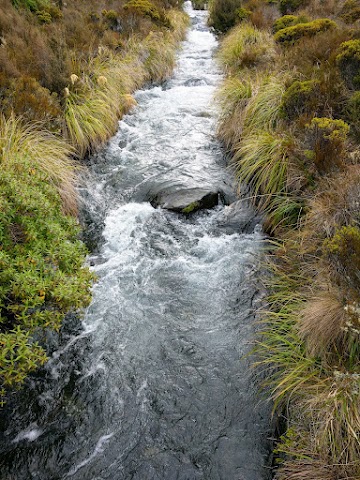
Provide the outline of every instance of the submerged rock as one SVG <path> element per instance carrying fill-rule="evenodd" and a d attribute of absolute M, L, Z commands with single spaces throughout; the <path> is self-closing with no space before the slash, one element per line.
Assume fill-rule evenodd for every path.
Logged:
<path fill-rule="evenodd" d="M 257 226 L 261 224 L 261 217 L 254 212 L 254 210 L 248 201 L 244 200 L 238 200 L 223 210 L 218 220 L 218 226 L 222 228 L 222 230 L 230 234 L 235 232 L 242 233 L 253 233 Z"/>
<path fill-rule="evenodd" d="M 150 203 L 155 207 L 161 207 L 165 209 L 181 213 L 188 214 L 201 209 L 210 209 L 216 206 L 220 203 L 224 203 L 226 204 L 230 203 L 226 195 L 221 191 L 212 191 L 208 189 L 200 188 L 195 188 L 185 189 L 186 188 L 174 191 L 162 191 L 152 198 L 150 198 Z"/>

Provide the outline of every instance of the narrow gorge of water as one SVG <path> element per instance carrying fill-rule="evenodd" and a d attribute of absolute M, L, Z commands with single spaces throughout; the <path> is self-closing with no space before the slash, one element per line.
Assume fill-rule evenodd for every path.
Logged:
<path fill-rule="evenodd" d="M 218 42 L 206 26 L 206 13 L 193 10 L 187 5 L 193 23 L 179 56 L 175 74 L 166 84 L 138 91 L 136 95 L 138 106 L 120 122 L 119 131 L 105 149 L 90 159 L 87 186 L 82 192 L 88 241 L 99 246 L 89 261 L 98 277 L 93 300 L 80 327 L 75 319 L 69 319 L 59 339 L 54 335 L 50 361 L 6 407 L 1 417 L 1 480 L 196 480 L 262 480 L 270 478 L 267 466 L 269 447 L 269 406 L 261 402 L 249 359 L 243 356 L 251 349 L 254 333 L 254 311 L 261 301 L 258 267 L 262 235 L 252 210 L 235 197 L 232 176 L 226 167 L 223 153 L 214 135 L 216 120 L 213 96 L 222 76 L 212 57 Z M 198 189 L 216 194 L 218 206 L 187 215 L 152 206 L 198 193 Z"/>

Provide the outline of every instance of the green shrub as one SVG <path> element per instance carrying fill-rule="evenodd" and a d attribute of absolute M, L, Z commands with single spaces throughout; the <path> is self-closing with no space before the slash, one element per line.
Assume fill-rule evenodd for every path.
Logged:
<path fill-rule="evenodd" d="M 336 59 L 338 65 L 342 75 L 349 88 L 355 88 L 360 86 L 360 40 L 357 39 L 344 42 L 340 45 L 340 49 Z"/>
<path fill-rule="evenodd" d="M 238 19 L 236 12 L 242 7 L 242 0 L 210 0 L 209 5 L 209 25 L 219 32 L 226 32 L 235 25 Z"/>
<path fill-rule="evenodd" d="M 324 247 L 325 253 L 329 256 L 332 263 L 338 272 L 349 282 L 351 286 L 355 288 L 359 291 L 360 287 L 359 277 L 360 275 L 360 229 L 355 226 L 343 226 L 337 230 L 333 237 L 324 241 Z"/>
<path fill-rule="evenodd" d="M 86 252 L 85 246 L 78 239 L 79 229 L 76 217 L 64 214 L 63 196 L 75 195 L 73 166 L 68 156 L 71 151 L 62 140 L 43 132 L 38 132 L 32 127 L 27 127 L 12 118 L 6 120 L 1 116 L 0 121 L 0 274 L 0 342 L 3 348 L 0 358 L 0 384 L 11 386 L 21 383 L 27 374 L 45 361 L 45 351 L 32 341 L 33 334 L 48 328 L 58 330 L 67 312 L 79 310 L 89 303 L 92 275 L 83 265 Z"/>
<path fill-rule="evenodd" d="M 130 0 L 124 4 L 124 10 L 133 13 L 142 17 L 148 17 L 155 21 L 160 21 L 163 16 L 156 6 L 148 0 Z"/>
<path fill-rule="evenodd" d="M 325 18 L 326 19 L 317 19 L 306 23 L 302 23 L 279 30 L 274 36 L 274 40 L 284 45 L 293 44 L 298 40 L 305 37 L 311 37 L 316 35 L 321 32 L 324 32 L 328 30 L 337 28 L 337 24 L 333 21 Z"/>
<path fill-rule="evenodd" d="M 308 81 L 294 81 L 291 85 L 285 92 L 282 99 L 281 110 L 285 117 L 291 120 L 305 113 L 311 114 L 316 108 L 317 104 L 319 101 L 318 92 L 319 82 L 315 80 Z"/>
<path fill-rule="evenodd" d="M 360 8 L 359 1 L 357 0 L 346 0 L 341 11 L 341 18 L 347 23 L 352 23 L 360 19 Z"/>
<path fill-rule="evenodd" d="M 52 22 L 52 18 L 50 14 L 50 13 L 45 10 L 38 10 L 40 11 L 36 11 L 36 15 L 40 23 L 45 24 L 49 24 Z"/>
<path fill-rule="evenodd" d="M 15 8 L 24 8 L 31 11 L 31 12 L 35 12 L 43 9 L 49 6 L 50 4 L 49 0 L 12 0 L 12 4 L 13 4 Z"/>
<path fill-rule="evenodd" d="M 346 103 L 345 111 L 346 119 L 350 125 L 351 131 L 360 139 L 360 91 L 356 91 L 349 98 Z"/>
<path fill-rule="evenodd" d="M 279 6 L 280 10 L 280 12 L 284 15 L 293 12 L 299 8 L 304 6 L 309 2 L 306 0 L 280 0 Z"/>
<path fill-rule="evenodd" d="M 102 16 L 107 27 L 111 29 L 115 29 L 117 27 L 118 23 L 118 15 L 116 11 L 112 10 L 103 10 L 102 12 Z"/>
<path fill-rule="evenodd" d="M 350 129 L 349 125 L 342 120 L 335 120 L 323 117 L 325 118 L 313 118 L 311 122 L 307 126 L 307 133 L 310 143 L 311 148 L 314 152 L 313 159 L 318 172 L 322 174 L 327 173 L 335 169 L 342 168 L 344 164 L 345 143 Z"/>
<path fill-rule="evenodd" d="M 246 20 L 250 17 L 252 13 L 251 10 L 241 7 L 236 10 L 236 17 L 239 22 Z"/>
<path fill-rule="evenodd" d="M 288 15 L 284 15 L 275 21 L 272 28 L 273 32 L 274 33 L 279 32 L 278 31 L 288 27 L 296 25 L 301 23 L 305 23 L 309 21 L 307 17 L 303 16 Z"/>

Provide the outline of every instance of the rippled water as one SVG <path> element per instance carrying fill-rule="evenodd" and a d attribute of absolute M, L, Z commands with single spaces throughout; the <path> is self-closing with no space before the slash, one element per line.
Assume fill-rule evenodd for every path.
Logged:
<path fill-rule="evenodd" d="M 267 462 L 269 427 L 269 408 L 260 402 L 249 362 L 244 356 L 249 350 L 254 331 L 254 309 L 259 302 L 258 257 L 262 234 L 251 211 L 240 203 L 224 206 L 221 199 L 234 200 L 232 178 L 225 166 L 223 154 L 214 136 L 216 112 L 213 106 L 213 93 L 222 76 L 211 58 L 217 42 L 206 26 L 206 13 L 193 11 L 187 6 L 194 24 L 184 44 L 174 77 L 164 85 L 140 91 L 136 94 L 138 106 L 120 122 L 120 130 L 106 148 L 91 159 L 87 189 L 82 190 L 89 243 L 98 244 L 101 231 L 103 240 L 90 260 L 99 279 L 94 288 L 94 299 L 80 327 L 75 319 L 69 319 L 59 339 L 54 336 L 50 361 L 9 404 L 1 418 L 2 434 L 0 441 L 2 479 L 72 480 L 260 480 L 268 478 Z M 213 209 L 186 216 L 151 206 L 149 200 L 162 191 L 176 191 L 197 187 L 222 192 L 218 206 Z"/>

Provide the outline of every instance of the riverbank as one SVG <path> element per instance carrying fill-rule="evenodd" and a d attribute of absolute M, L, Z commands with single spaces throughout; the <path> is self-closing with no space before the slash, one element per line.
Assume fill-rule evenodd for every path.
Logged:
<path fill-rule="evenodd" d="M 28 375 L 47 360 L 44 338 L 48 330 L 59 330 L 66 313 L 81 311 L 90 301 L 93 276 L 84 265 L 86 248 L 79 238 L 77 186 L 82 157 L 105 142 L 117 130 L 117 120 L 136 103 L 131 95 L 135 89 L 148 82 L 160 82 L 170 74 L 175 64 L 175 51 L 188 25 L 188 17 L 169 2 L 153 4 L 147 1 L 78 2 L 74 3 L 52 2 L 47 0 L 19 1 L 1 0 L 0 5 L 0 131 L 1 193 L 0 308 L 0 403 L 4 402 L 7 394 L 22 384 Z"/>
<path fill-rule="evenodd" d="M 228 76 L 218 94 L 223 113 L 218 132 L 229 152 L 240 184 L 250 187 L 254 204 L 263 214 L 265 228 L 272 238 L 268 266 L 271 275 L 268 284 L 268 311 L 262 313 L 264 326 L 257 343 L 258 367 L 266 373 L 277 413 L 284 419 L 285 430 L 275 449 L 280 463 L 275 470 L 276 479 L 360 479 L 360 420 L 359 413 L 360 371 L 359 352 L 360 316 L 359 262 L 360 258 L 359 200 L 359 84 L 358 80 L 360 43 L 359 10 L 356 2 L 281 1 L 277 3 L 257 2 L 234 2 L 227 11 L 227 23 L 221 22 L 224 3 L 215 0 L 211 7 L 211 22 L 226 29 L 233 27 L 223 40 L 219 58 Z"/>

